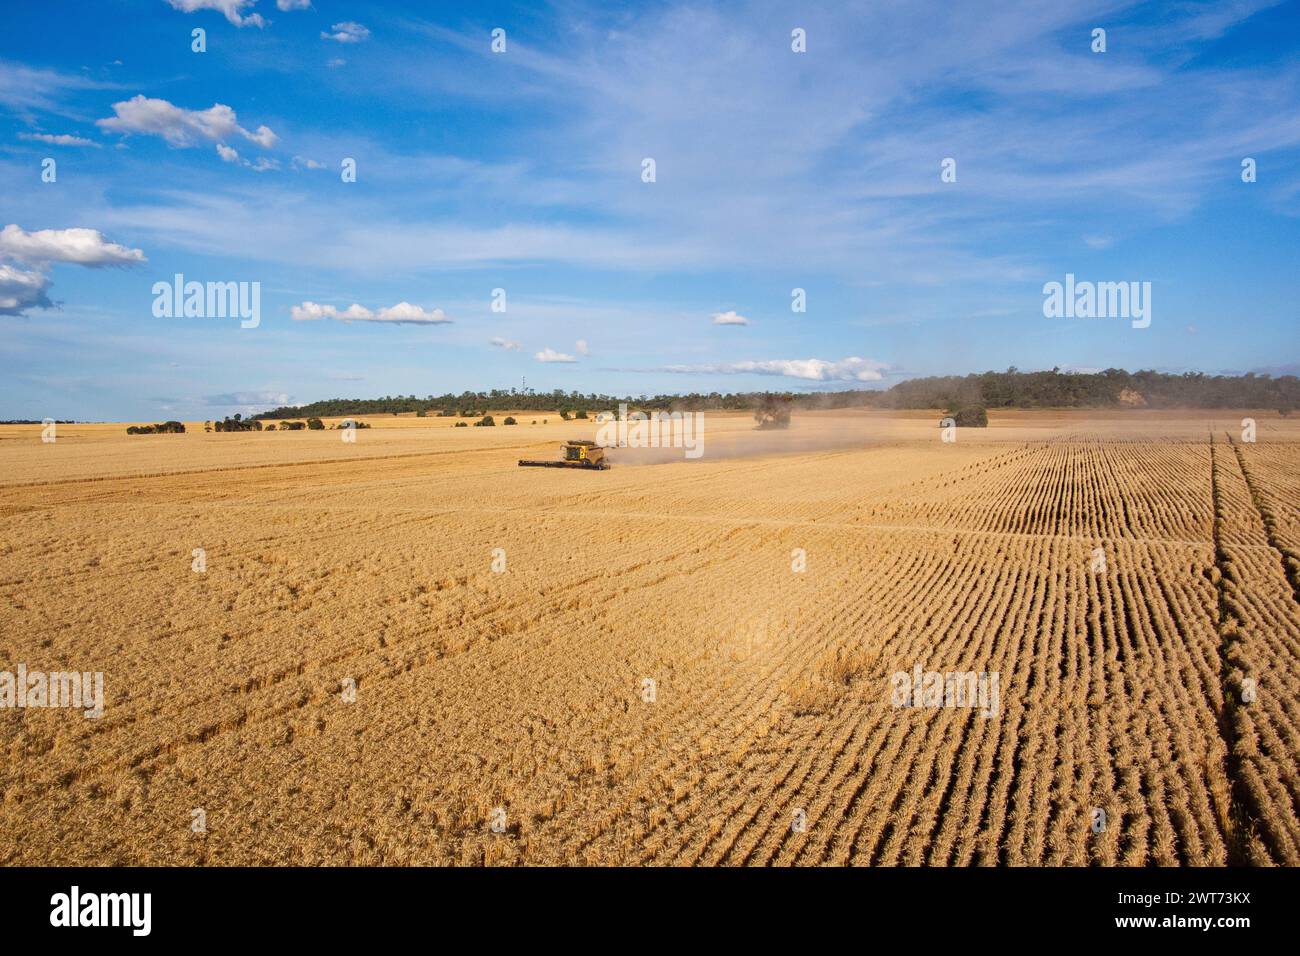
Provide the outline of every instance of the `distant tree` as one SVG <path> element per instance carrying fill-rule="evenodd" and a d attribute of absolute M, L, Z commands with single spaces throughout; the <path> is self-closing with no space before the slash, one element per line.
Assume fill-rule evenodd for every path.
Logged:
<path fill-rule="evenodd" d="M 573 416 L 570 409 L 565 408 L 560 410 L 560 415 L 563 420 L 568 421 Z"/>
<path fill-rule="evenodd" d="M 320 418 L 313 417 L 306 420 L 307 429 L 314 430 L 324 430 L 325 427 Z"/>
<path fill-rule="evenodd" d="M 150 434 L 185 433 L 185 427 L 183 423 L 172 420 L 166 422 L 152 425 L 130 426 L 126 429 L 127 434 Z"/>
<path fill-rule="evenodd" d="M 467 423 L 463 421 L 459 421 L 454 424 L 454 427 L 460 428 L 461 427 L 468 427 Z"/>
<path fill-rule="evenodd" d="M 981 405 L 971 405 L 951 407 L 945 411 L 945 417 L 953 418 L 956 427 L 976 427 L 980 428 L 987 427 L 988 422 L 986 409 Z"/>
<path fill-rule="evenodd" d="M 575 418 L 580 419 L 588 419 L 588 413 L 586 409 L 581 409 L 576 412 Z"/>
<path fill-rule="evenodd" d="M 503 422 L 503 425 L 513 425 L 517 424 L 515 418 L 511 417 L 506 417 Z"/>
<path fill-rule="evenodd" d="M 275 431 L 277 427 L 275 423 L 273 422 L 267 425 L 265 431 Z"/>
<path fill-rule="evenodd" d="M 485 415 L 482 419 L 474 423 L 475 427 L 493 427 L 496 423 L 491 415 Z"/>

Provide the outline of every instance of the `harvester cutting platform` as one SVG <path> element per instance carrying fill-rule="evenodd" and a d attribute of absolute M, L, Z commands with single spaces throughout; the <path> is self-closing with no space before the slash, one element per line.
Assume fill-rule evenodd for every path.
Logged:
<path fill-rule="evenodd" d="M 605 449 L 595 442 L 586 440 L 566 441 L 561 449 L 563 457 L 559 460 L 519 460 L 518 466 L 526 467 L 574 468 L 592 470 L 608 470 L 610 466 L 605 457 Z"/>

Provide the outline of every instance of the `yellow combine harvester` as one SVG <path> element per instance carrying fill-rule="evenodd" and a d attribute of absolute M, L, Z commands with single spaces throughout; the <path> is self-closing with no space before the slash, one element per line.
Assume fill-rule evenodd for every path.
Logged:
<path fill-rule="evenodd" d="M 566 441 L 561 449 L 563 457 L 559 460 L 519 460 L 518 466 L 525 467 L 575 468 L 593 470 L 607 470 L 610 466 L 605 457 L 605 449 L 595 442 L 586 440 Z"/>

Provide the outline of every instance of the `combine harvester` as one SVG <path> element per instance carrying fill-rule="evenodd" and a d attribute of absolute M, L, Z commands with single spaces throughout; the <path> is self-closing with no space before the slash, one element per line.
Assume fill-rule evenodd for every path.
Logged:
<path fill-rule="evenodd" d="M 582 440 L 566 441 L 562 447 L 562 458 L 558 460 L 519 460 L 518 465 L 524 467 L 573 468 L 591 470 L 608 470 L 610 466 L 605 457 L 605 449 L 594 441 Z"/>

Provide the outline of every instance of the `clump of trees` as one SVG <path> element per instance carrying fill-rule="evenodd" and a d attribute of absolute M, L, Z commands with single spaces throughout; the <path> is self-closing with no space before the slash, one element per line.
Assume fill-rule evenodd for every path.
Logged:
<path fill-rule="evenodd" d="M 506 417 L 503 422 L 503 425 L 516 425 L 517 423 L 515 418 L 511 417 Z"/>
<path fill-rule="evenodd" d="M 173 420 L 169 420 L 165 422 L 151 425 L 133 426 L 128 426 L 126 430 L 127 434 L 149 434 L 182 433 L 186 431 L 184 424 Z"/>
<path fill-rule="evenodd" d="M 757 427 L 763 430 L 788 428 L 790 423 L 793 394 L 766 394 L 754 412 L 754 419 L 758 423 Z"/>
<path fill-rule="evenodd" d="M 261 431 L 263 426 L 261 421 L 253 418 L 244 420 L 239 412 L 234 415 L 213 423 L 214 431 L 222 432 Z"/>
<path fill-rule="evenodd" d="M 468 423 L 463 421 L 459 421 L 454 424 L 454 427 L 460 428 L 461 427 L 468 427 Z"/>
<path fill-rule="evenodd" d="M 367 429 L 372 426 L 368 423 L 353 419 L 345 419 L 331 427 L 335 429 L 346 429 L 350 427 L 356 429 Z"/>
<path fill-rule="evenodd" d="M 494 418 L 490 415 L 486 415 L 478 421 L 474 422 L 474 427 L 492 427 L 496 425 Z"/>
<path fill-rule="evenodd" d="M 306 426 L 310 430 L 325 430 L 325 427 L 321 419 L 317 417 L 307 418 Z"/>
<path fill-rule="evenodd" d="M 306 428 L 306 423 L 301 421 L 285 421 L 287 422 L 282 422 L 280 426 L 281 430 L 302 430 Z"/>
<path fill-rule="evenodd" d="M 945 419 L 951 418 L 957 427 L 987 427 L 988 421 L 986 409 L 982 405 L 971 404 L 958 407 L 950 407 L 945 412 Z"/>

